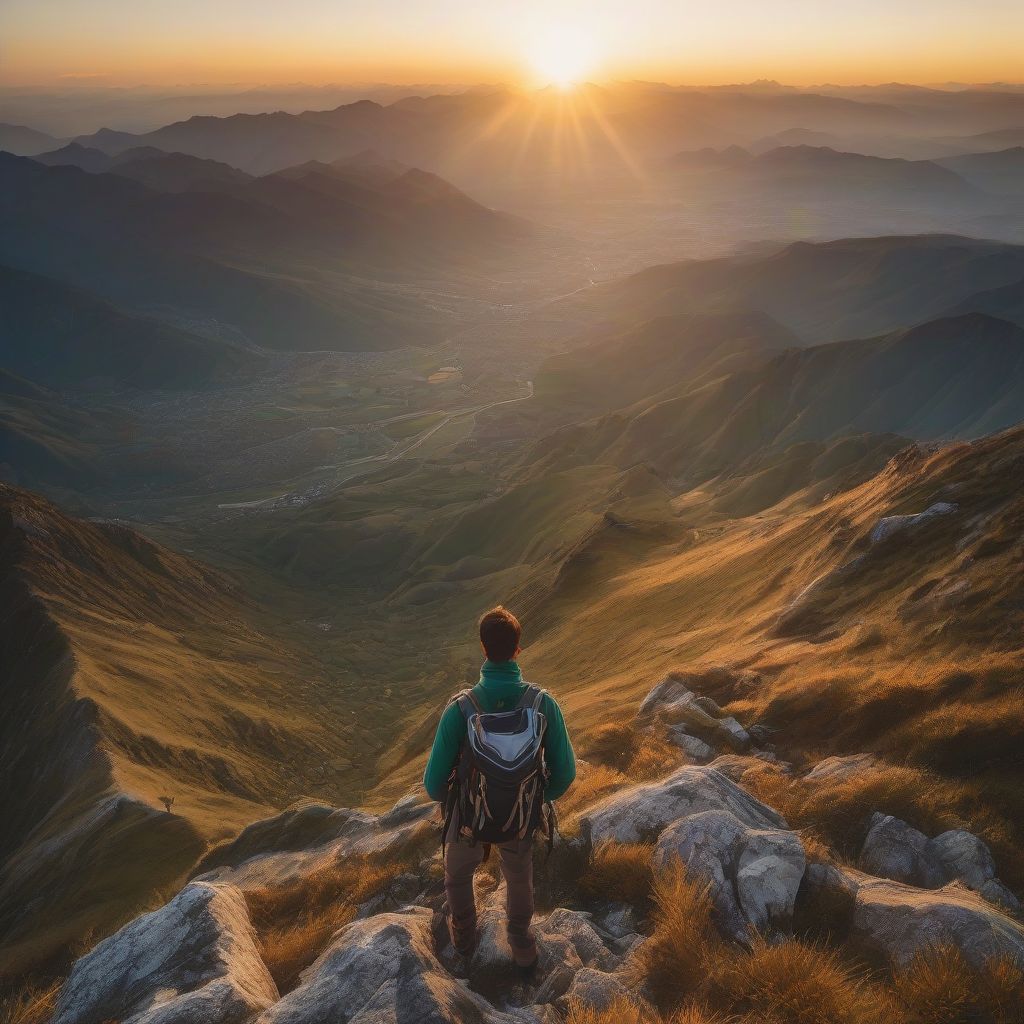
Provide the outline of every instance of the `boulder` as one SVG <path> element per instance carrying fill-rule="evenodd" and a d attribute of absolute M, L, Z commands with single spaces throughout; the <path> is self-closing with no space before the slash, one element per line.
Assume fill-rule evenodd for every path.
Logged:
<path fill-rule="evenodd" d="M 662 833 L 655 850 L 655 863 L 663 868 L 679 857 L 691 876 L 707 880 L 714 905 L 716 922 L 723 934 L 737 942 L 750 943 L 752 929 L 761 932 L 789 927 L 806 864 L 802 843 L 796 833 L 783 829 L 750 827 L 726 810 L 707 810 L 679 820 Z"/>
<path fill-rule="evenodd" d="M 701 739 L 689 734 L 685 725 L 677 724 L 667 729 L 667 737 L 669 741 L 678 746 L 691 758 L 698 762 L 706 762 L 715 757 L 715 748 Z"/>
<path fill-rule="evenodd" d="M 962 829 L 950 830 L 930 839 L 901 820 L 877 813 L 871 818 L 871 826 L 861 854 L 861 866 L 871 874 L 933 890 L 951 882 L 957 882 L 981 894 L 987 899 L 1013 912 L 1020 911 L 1020 903 L 1011 891 L 996 878 L 996 867 L 988 846 L 971 832 Z"/>
<path fill-rule="evenodd" d="M 633 786 L 619 791 L 597 802 L 580 821 L 586 822 L 594 844 L 607 840 L 623 843 L 654 841 L 668 825 L 686 816 L 709 810 L 726 810 L 746 826 L 757 829 L 784 829 L 788 827 L 783 817 L 771 808 L 757 800 L 710 766 L 689 765 L 681 768 L 661 781 Z"/>
<path fill-rule="evenodd" d="M 59 997 L 52 1024 L 88 1024 L 115 1019 L 130 1024 L 182 1024 L 193 1021 L 240 1024 L 277 1001 L 278 991 L 257 949 L 257 942 L 242 894 L 231 886 L 192 882 L 162 908 L 135 919 L 75 963 Z"/>
<path fill-rule="evenodd" d="M 583 912 L 559 908 L 534 923 L 533 930 L 538 949 L 538 970 L 535 980 L 540 986 L 535 995 L 534 1002 L 549 1003 L 563 995 L 579 970 L 590 967 L 606 972 L 614 971 L 623 958 L 610 947 L 614 940 L 609 934 L 608 943 L 595 927 L 590 915 Z M 505 891 L 503 883 L 488 899 L 478 916 L 478 942 L 468 970 L 474 987 L 487 994 L 498 997 L 506 993 L 513 958 L 506 934 Z"/>
<path fill-rule="evenodd" d="M 940 501 L 931 505 L 921 513 L 914 514 L 890 516 L 879 519 L 869 534 L 869 542 L 874 545 L 888 539 L 898 533 L 918 528 L 934 518 L 956 512 L 959 508 L 956 504 Z"/>
<path fill-rule="evenodd" d="M 863 771 L 874 767 L 877 762 L 876 757 L 868 752 L 850 755 L 828 757 L 816 763 L 804 777 L 806 781 L 821 783 L 836 783 L 843 782 Z"/>
<path fill-rule="evenodd" d="M 980 839 L 969 831 L 958 829 L 945 832 L 929 840 L 929 848 L 935 857 L 945 881 L 959 880 L 969 888 L 980 892 L 985 884 L 996 876 L 996 867 L 988 846 Z"/>
<path fill-rule="evenodd" d="M 937 888 L 946 881 L 941 864 L 924 834 L 897 818 L 876 812 L 873 816 L 860 854 L 860 867 L 870 874 L 927 888 Z"/>
<path fill-rule="evenodd" d="M 983 898 L 1016 915 L 1020 915 L 1023 909 L 1020 901 L 1012 891 L 998 879 L 990 879 L 981 887 L 979 891 Z"/>
<path fill-rule="evenodd" d="M 417 908 L 401 913 L 383 914 L 346 925 L 335 937 L 331 945 L 302 976 L 301 984 L 258 1018 L 258 1024 L 322 1024 L 325 1020 L 346 1024 L 398 1024 L 416 1020 L 417 1024 L 449 1024 L 453 1021 L 504 1024 L 538 1019 L 537 1015 L 514 1014 L 497 1011 L 489 1002 L 445 971 L 434 954 L 430 934 L 430 910 Z"/>
<path fill-rule="evenodd" d="M 634 989 L 625 978 L 613 974 L 590 968 L 583 968 L 575 974 L 571 985 L 563 997 L 559 1000 L 559 1004 L 567 1009 L 575 1002 L 599 1012 L 607 1011 L 616 1000 L 626 999 L 639 1002 Z"/>
<path fill-rule="evenodd" d="M 1005 956 L 1024 969 L 1024 926 L 997 909 L 976 894 L 955 884 L 936 890 L 924 890 L 897 882 L 879 879 L 864 879 L 858 885 L 854 914 L 854 936 L 870 951 L 901 965 L 909 962 L 918 952 L 941 945 L 954 945 L 974 967 L 981 967 L 989 958 Z"/>
<path fill-rule="evenodd" d="M 706 697 L 697 696 L 681 682 L 679 676 L 669 676 L 653 688 L 641 704 L 637 714 L 640 720 L 656 718 L 674 726 L 682 726 L 687 734 L 697 737 L 714 746 L 726 746 L 737 751 L 746 750 L 751 744 L 750 736 L 734 717 L 722 717 L 722 711 L 714 701 Z"/>

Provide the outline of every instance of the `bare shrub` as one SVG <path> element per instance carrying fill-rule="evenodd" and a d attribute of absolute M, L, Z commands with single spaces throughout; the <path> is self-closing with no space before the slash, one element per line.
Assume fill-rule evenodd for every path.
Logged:
<path fill-rule="evenodd" d="M 661 1024 L 660 1017 L 638 1003 L 626 998 L 619 998 L 603 1010 L 585 1004 L 575 999 L 570 1002 L 566 1024 Z"/>
<path fill-rule="evenodd" d="M 638 948 L 630 965 L 633 981 L 645 986 L 659 1009 L 670 1010 L 679 1006 L 699 988 L 714 957 L 722 954 L 724 947 L 711 922 L 712 902 L 706 886 L 700 885 L 688 877 L 682 865 L 678 861 L 657 877 L 653 891 L 654 912 L 652 916 L 653 927 L 649 939 Z"/>
<path fill-rule="evenodd" d="M 897 1004 L 902 1008 L 909 1024 L 1020 1024 L 1024 1019 L 1024 972 L 1007 958 L 991 959 L 981 971 L 973 969 L 956 947 L 943 946 L 918 954 L 907 967 L 894 973 L 892 984 Z"/>
<path fill-rule="evenodd" d="M 47 986 L 40 987 L 28 985 L 10 993 L 0 995 L 0 1024 L 48 1024 L 54 1011 L 57 997 L 61 986 L 61 982 L 54 982 Z"/>
<path fill-rule="evenodd" d="M 716 959 L 710 966 L 705 1002 L 715 1009 L 763 1024 L 896 1024 L 883 998 L 843 965 L 835 953 L 793 939 L 772 946 L 759 937 L 749 953 L 737 950 Z"/>
<path fill-rule="evenodd" d="M 590 863 L 578 881 L 578 888 L 583 899 L 593 901 L 608 900 L 611 894 L 615 900 L 630 904 L 642 917 L 650 913 L 656 876 L 653 865 L 653 844 L 642 843 L 632 844 L 622 844 L 607 842 L 598 846 Z"/>
<path fill-rule="evenodd" d="M 299 975 L 327 946 L 335 932 L 354 918 L 359 905 L 380 894 L 400 874 L 418 865 L 426 843 L 433 842 L 433 830 L 424 826 L 399 848 L 372 854 L 349 856 L 324 866 L 291 883 L 246 893 L 247 906 L 260 940 L 262 955 L 280 991 L 284 993 L 294 987 Z"/>
<path fill-rule="evenodd" d="M 583 746 L 584 757 L 615 769 L 634 781 L 649 781 L 663 776 L 683 763 L 682 751 L 662 735 L 649 730 L 639 730 L 627 723 L 610 723 L 591 732 Z"/>

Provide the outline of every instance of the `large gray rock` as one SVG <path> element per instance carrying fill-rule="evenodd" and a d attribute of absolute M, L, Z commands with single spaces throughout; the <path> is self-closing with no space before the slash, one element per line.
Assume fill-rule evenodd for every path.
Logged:
<path fill-rule="evenodd" d="M 870 950 L 902 965 L 907 963 L 919 952 L 936 946 L 949 945 L 956 946 L 973 966 L 980 967 L 990 958 L 1005 956 L 1024 969 L 1024 926 L 1001 912 L 976 894 L 955 884 L 936 890 L 924 890 L 889 880 L 865 879 L 858 885 L 854 913 L 854 936 Z"/>
<path fill-rule="evenodd" d="M 677 724 L 670 727 L 667 731 L 667 738 L 674 744 L 679 747 L 691 758 L 699 763 L 711 760 L 715 755 L 715 748 L 697 737 L 690 734 L 684 724 Z"/>
<path fill-rule="evenodd" d="M 635 989 L 625 977 L 590 968 L 584 968 L 576 972 L 570 987 L 559 1001 L 559 1005 L 567 1008 L 575 1002 L 598 1011 L 607 1011 L 616 1000 L 629 1000 L 638 1003 L 642 1002 L 635 993 Z M 656 1019 L 652 1011 L 651 1020 Z"/>
<path fill-rule="evenodd" d="M 726 810 L 709 810 L 681 819 L 663 831 L 655 849 L 655 864 L 665 868 L 676 858 L 680 859 L 691 876 L 708 881 L 715 910 L 716 922 L 723 934 L 736 941 L 749 943 L 753 930 L 760 932 L 787 928 L 791 922 L 796 898 L 807 865 L 802 844 L 796 833 L 781 829 L 750 827 Z"/>
<path fill-rule="evenodd" d="M 256 939 L 242 894 L 234 887 L 195 882 L 187 886 L 163 908 L 141 916 L 105 940 L 75 964 L 60 994 L 52 1024 L 89 1024 L 114 1020 L 128 1024 L 234 1024 L 247 1021 L 278 999 L 277 989 L 257 950 Z"/>
<path fill-rule="evenodd" d="M 866 770 L 873 768 L 877 762 L 875 755 L 868 753 L 861 753 L 843 756 L 834 756 L 826 758 L 816 763 L 804 777 L 806 781 L 818 783 L 832 783 L 843 782 Z"/>
<path fill-rule="evenodd" d="M 860 866 L 869 874 L 926 888 L 937 888 L 946 881 L 940 861 L 931 848 L 927 836 L 900 819 L 876 812 L 871 819 L 869 829 L 860 856 Z"/>
<path fill-rule="evenodd" d="M 733 750 L 740 751 L 747 749 L 751 743 L 750 736 L 735 718 L 724 716 L 716 703 L 709 698 L 695 695 L 677 676 L 669 676 L 653 688 L 641 704 L 637 714 L 640 720 L 655 718 L 675 726 L 680 726 L 689 734 L 717 747 L 726 746 Z"/>
<path fill-rule="evenodd" d="M 996 878 L 996 866 L 988 846 L 971 832 L 960 829 L 947 831 L 931 839 L 899 819 L 877 813 L 871 818 L 871 826 L 861 853 L 861 866 L 871 874 L 929 889 L 934 889 L 951 882 L 958 882 L 1013 912 L 1019 912 L 1020 904 L 1015 895 Z"/>
<path fill-rule="evenodd" d="M 679 769 L 665 779 L 658 782 L 633 786 L 606 797 L 593 806 L 582 820 L 588 823 L 594 844 L 607 840 L 623 843 L 655 840 L 668 825 L 684 817 L 709 810 L 728 810 L 742 823 L 752 828 L 769 829 L 784 829 L 788 827 L 784 819 L 776 811 L 757 800 L 710 766 L 689 765 Z"/>
<path fill-rule="evenodd" d="M 538 1015 L 503 1013 L 444 970 L 434 954 L 430 932 L 430 910 L 417 908 L 402 913 L 384 914 L 351 923 L 339 932 L 330 946 L 302 976 L 301 984 L 258 1018 L 258 1024 L 392 1024 L 450 1024 L 454 1021 L 499 1024 L 536 1020 Z"/>
<path fill-rule="evenodd" d="M 929 848 L 938 863 L 946 881 L 958 880 L 971 889 L 980 891 L 988 881 L 996 877 L 995 862 L 987 845 L 971 832 L 960 829 L 945 832 L 929 840 Z"/>
<path fill-rule="evenodd" d="M 579 971 L 589 967 L 608 973 L 616 969 L 624 957 L 614 949 L 614 936 L 603 936 L 596 928 L 590 914 L 559 907 L 534 923 L 533 930 L 538 949 L 538 969 L 534 981 L 540 986 L 534 994 L 534 1002 L 549 1003 L 563 995 Z M 513 960 L 506 933 L 506 913 L 504 907 L 504 883 L 488 900 L 478 916 L 478 942 L 469 969 L 474 986 L 488 995 L 498 998 L 507 993 Z"/>
<path fill-rule="evenodd" d="M 898 515 L 881 518 L 872 529 L 869 536 L 870 543 L 874 545 L 888 539 L 898 533 L 916 529 L 935 518 L 956 512 L 959 507 L 955 504 L 940 501 L 933 504 L 922 512 L 916 514 Z"/>

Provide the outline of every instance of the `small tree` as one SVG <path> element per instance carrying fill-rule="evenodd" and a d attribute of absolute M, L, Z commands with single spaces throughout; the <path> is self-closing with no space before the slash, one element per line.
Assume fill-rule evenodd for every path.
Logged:
<path fill-rule="evenodd" d="M 174 797 L 166 796 L 161 796 L 157 798 L 165 805 L 166 813 L 171 813 L 171 810 L 174 803 Z"/>

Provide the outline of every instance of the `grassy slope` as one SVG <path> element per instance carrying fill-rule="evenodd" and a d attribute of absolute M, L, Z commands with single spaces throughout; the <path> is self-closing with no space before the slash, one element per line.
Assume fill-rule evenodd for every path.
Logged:
<path fill-rule="evenodd" d="M 975 824 L 995 846 L 1005 875 L 1019 884 L 1024 875 L 1021 833 L 1018 685 L 1021 663 L 1018 639 L 1024 616 L 1019 571 L 1024 508 L 1015 482 L 1024 466 L 1024 430 L 976 443 L 902 455 L 865 484 L 806 508 L 795 498 L 761 515 L 699 528 L 683 541 L 605 536 L 585 575 L 564 574 L 527 618 L 530 641 L 522 658 L 525 673 L 553 688 L 567 710 L 572 729 L 582 739 L 618 715 L 629 715 L 647 690 L 671 669 L 718 664 L 754 668 L 764 683 L 754 694 L 717 693 L 745 723 L 760 720 L 777 729 L 778 744 L 797 759 L 868 749 L 923 770 L 941 793 L 970 793 Z M 780 629 L 781 615 L 810 584 L 866 550 L 866 535 L 880 516 L 921 511 L 943 496 L 960 504 L 960 512 L 872 549 L 862 571 L 818 587 Z M 420 762 L 395 772 L 377 791 L 381 798 L 399 793 L 415 781 Z M 686 511 L 693 522 L 701 518 L 699 502 Z"/>
<path fill-rule="evenodd" d="M 0 491 L 0 549 L 4 562 L 5 614 L 0 630 L 5 666 L 4 772 L 14 781 L 4 791 L 6 880 L 0 891 L 0 941 L 5 969 L 14 971 L 54 956 L 90 929 L 102 931 L 183 872 L 210 842 L 314 787 L 321 771 L 345 750 L 344 729 L 314 695 L 327 684 L 285 644 L 262 633 L 261 615 L 224 578 L 121 527 L 90 524 L 65 517 L 43 500 L 6 487 Z M 176 797 L 173 816 L 159 810 L 162 795 Z M 30 916 L 25 916 L 25 893 L 37 894 Z"/>

